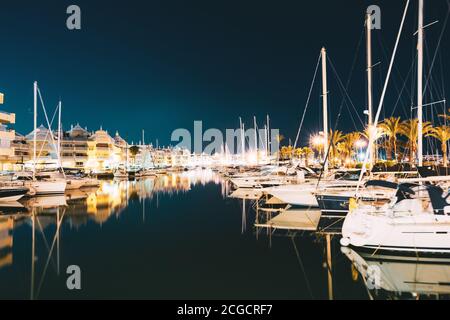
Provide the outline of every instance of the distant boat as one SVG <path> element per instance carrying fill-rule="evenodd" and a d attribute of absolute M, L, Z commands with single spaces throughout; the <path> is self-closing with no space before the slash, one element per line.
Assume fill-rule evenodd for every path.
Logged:
<path fill-rule="evenodd" d="M 23 197 L 28 193 L 29 189 L 25 187 L 0 187 L 0 203 L 5 202 L 12 202 L 17 201 Z"/>

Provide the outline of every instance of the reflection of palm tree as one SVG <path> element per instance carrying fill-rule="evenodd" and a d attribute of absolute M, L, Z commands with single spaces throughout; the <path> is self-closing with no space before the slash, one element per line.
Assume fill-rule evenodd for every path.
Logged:
<path fill-rule="evenodd" d="M 382 129 L 383 134 L 387 136 L 389 140 L 389 142 L 386 149 L 386 156 L 388 160 L 392 160 L 392 151 L 394 154 L 394 158 L 397 154 L 397 135 L 400 134 L 401 130 L 401 126 L 400 117 L 389 117 L 391 118 L 384 119 L 384 121 L 378 126 Z"/>
<path fill-rule="evenodd" d="M 409 148 L 410 155 L 409 160 L 412 165 L 416 156 L 417 147 L 418 129 L 418 119 L 414 118 L 415 119 L 409 119 L 402 122 L 400 128 L 400 134 L 406 137 L 408 141 L 406 148 Z M 422 133 L 425 135 L 429 133 L 432 129 L 431 123 L 427 122 L 423 122 Z"/>
<path fill-rule="evenodd" d="M 447 143 L 449 139 L 450 141 L 450 127 L 446 126 L 441 126 L 433 128 L 432 129 L 427 135 L 435 138 L 441 142 L 441 148 L 443 155 L 443 162 L 444 166 L 447 166 Z"/>

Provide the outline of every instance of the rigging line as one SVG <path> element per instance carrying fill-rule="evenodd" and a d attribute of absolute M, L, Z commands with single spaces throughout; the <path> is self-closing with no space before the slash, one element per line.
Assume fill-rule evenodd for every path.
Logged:
<path fill-rule="evenodd" d="M 301 120 L 300 125 L 297 132 L 296 138 L 294 144 L 294 149 L 296 148 L 300 134 L 303 124 L 305 116 L 307 110 L 314 85 L 318 69 L 320 63 L 321 55 L 322 54 L 319 54 L 313 78 L 309 91 L 307 99 L 303 113 Z"/>
<path fill-rule="evenodd" d="M 388 61 L 389 61 L 389 59 L 387 53 L 386 47 L 384 43 L 383 38 L 380 36 L 378 39 L 379 44 L 382 50 L 381 50 L 385 59 Z M 397 66 L 394 66 L 395 76 L 397 76 L 401 82 L 405 82 L 406 80 L 405 78 L 404 80 L 400 71 Z M 395 78 L 393 78 L 393 83 L 397 92 L 399 92 L 397 83 Z M 409 91 L 408 94 L 410 94 Z"/>
<path fill-rule="evenodd" d="M 295 236 L 292 236 L 291 239 L 296 255 L 298 262 L 301 268 L 302 272 L 304 276 L 305 282 L 307 286 L 307 288 L 312 299 L 314 297 L 305 269 L 301 258 L 295 242 L 294 239 Z"/>
<path fill-rule="evenodd" d="M 328 55 L 327 57 L 329 62 L 337 80 L 339 85 L 345 94 L 345 97 L 347 97 L 348 101 L 349 102 L 362 125 L 364 128 L 364 122 L 359 115 L 349 95 L 347 90 L 348 88 L 348 82 L 346 87 L 345 88 L 332 62 L 330 57 Z"/>
<path fill-rule="evenodd" d="M 396 110 L 402 96 L 402 94 L 406 87 L 407 81 L 409 79 L 410 75 L 414 69 L 415 64 L 414 61 L 411 65 L 409 70 L 406 76 L 405 81 L 403 81 L 403 84 L 401 89 L 399 93 L 398 92 L 398 97 L 391 113 L 390 116 L 391 117 L 393 116 Z M 406 115 L 406 112 L 405 113 Z"/>
<path fill-rule="evenodd" d="M 363 36 L 364 32 L 364 27 L 363 29 L 356 50 L 356 54 L 355 54 L 349 74 L 346 85 L 348 87 L 351 81 L 352 75 L 356 65 L 357 59 Z M 317 183 L 316 188 L 317 189 L 320 183 L 323 173 L 326 161 L 328 161 L 329 156 L 331 148 L 331 144 L 329 144 L 328 149 L 326 153 L 322 169 L 319 176 Z M 345 102 L 345 101 L 344 97 L 341 101 L 339 108 L 338 113 L 333 130 L 336 131 L 342 113 L 342 109 Z"/>
<path fill-rule="evenodd" d="M 409 5 L 410 1 L 411 0 L 407 0 L 399 29 L 391 59 L 390 61 L 388 70 L 381 97 L 379 103 L 376 115 L 373 123 L 377 123 L 380 115 L 386 92 L 395 59 L 398 46 L 401 36 Z M 374 140 L 372 136 L 369 140 L 368 148 L 367 148 L 360 174 L 355 194 L 358 194 L 361 182 L 367 168 L 366 167 L 368 160 L 371 146 L 374 144 Z"/>
<path fill-rule="evenodd" d="M 444 32 L 446 28 L 450 12 L 450 4 L 449 0 L 447 0 L 447 6 L 448 4 L 446 17 L 444 21 L 444 22 L 438 41 L 435 52 L 434 53 L 431 65 L 430 66 L 429 72 L 425 83 L 424 90 L 423 94 L 425 94 L 426 88 L 427 90 L 428 85 L 431 75 L 432 70 L 434 66 L 435 61 L 441 42 Z"/>
<path fill-rule="evenodd" d="M 46 142 L 49 134 L 49 131 L 47 131 L 47 132 L 44 139 L 44 143 L 42 144 L 38 154 L 36 155 L 39 157 L 40 157 L 45 145 L 45 140 Z M 57 110 L 56 108 L 51 121 L 50 124 L 53 124 L 53 122 L 57 112 Z"/>
<path fill-rule="evenodd" d="M 60 231 L 63 219 L 67 210 L 64 207 L 64 209 L 58 223 L 50 250 L 49 255 L 48 255 L 40 281 L 37 292 L 36 296 L 39 296 L 41 289 L 42 285 L 43 285 L 47 270 L 50 261 L 52 257 L 53 251 L 56 243 L 57 237 L 57 236 Z"/>
<path fill-rule="evenodd" d="M 50 135 L 53 145 L 56 151 L 56 143 L 54 139 L 51 127 L 51 125 L 48 118 L 44 102 L 40 91 L 39 87 L 37 88 L 38 90 L 39 96 L 43 109 L 44 113 L 49 129 L 48 133 L 50 133 Z M 58 157 L 59 159 L 59 154 Z"/>

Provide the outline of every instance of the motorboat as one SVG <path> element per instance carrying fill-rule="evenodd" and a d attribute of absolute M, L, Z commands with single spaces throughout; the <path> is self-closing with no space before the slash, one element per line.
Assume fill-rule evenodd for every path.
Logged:
<path fill-rule="evenodd" d="M 26 195 L 29 191 L 29 189 L 25 187 L 17 186 L 16 187 L 12 186 L 0 186 L 0 203 L 9 202 L 13 202 L 17 201 Z"/>
<path fill-rule="evenodd" d="M 114 172 L 114 178 L 117 179 L 128 179 L 129 175 L 127 170 L 126 169 L 122 167 L 118 167 Z"/>

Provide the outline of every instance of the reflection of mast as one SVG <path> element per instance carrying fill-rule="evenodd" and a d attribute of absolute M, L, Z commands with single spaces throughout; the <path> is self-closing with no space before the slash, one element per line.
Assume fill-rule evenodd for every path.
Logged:
<path fill-rule="evenodd" d="M 334 299 L 333 294 L 333 288 L 332 269 L 332 261 L 331 242 L 331 236 L 330 234 L 326 234 L 326 246 L 327 260 L 327 264 L 328 284 L 328 296 L 329 300 L 333 300 Z"/>
<path fill-rule="evenodd" d="M 242 227 L 241 232 L 243 235 L 246 229 L 246 200 L 244 197 L 242 200 Z"/>
<path fill-rule="evenodd" d="M 32 218 L 32 247 L 31 266 L 31 276 L 30 295 L 30 299 L 34 301 L 34 290 L 35 270 L 35 210 L 33 207 L 31 216 Z"/>

